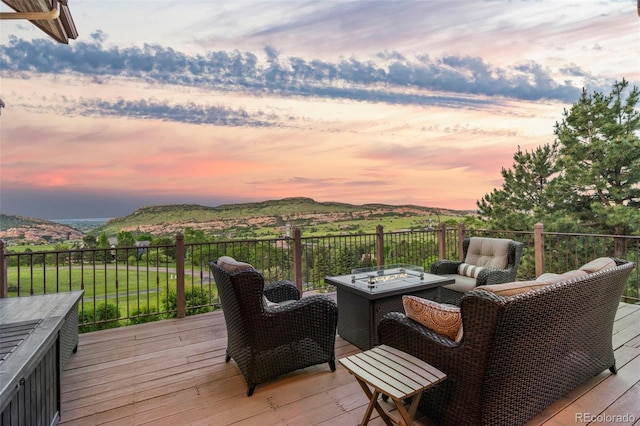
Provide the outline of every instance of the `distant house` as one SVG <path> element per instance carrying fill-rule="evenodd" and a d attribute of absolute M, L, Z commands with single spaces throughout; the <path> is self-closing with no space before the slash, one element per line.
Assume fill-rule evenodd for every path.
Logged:
<path fill-rule="evenodd" d="M 135 245 L 137 248 L 136 256 L 138 261 L 141 259 L 143 254 L 147 252 L 151 242 L 147 240 L 137 241 L 136 240 Z M 108 240 L 109 246 L 113 249 L 117 247 L 117 237 L 109 237 Z M 112 255 L 115 260 L 115 250 L 112 251 Z"/>
<path fill-rule="evenodd" d="M 137 259 L 140 260 L 144 254 L 148 251 L 148 247 L 150 246 L 150 241 L 144 240 L 142 241 L 136 241 L 136 247 L 138 247 L 137 254 Z"/>

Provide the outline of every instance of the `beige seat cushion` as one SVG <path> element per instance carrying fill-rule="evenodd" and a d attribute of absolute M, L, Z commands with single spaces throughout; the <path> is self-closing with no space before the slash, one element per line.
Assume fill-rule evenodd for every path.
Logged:
<path fill-rule="evenodd" d="M 476 278 L 469 277 L 461 275 L 453 274 L 445 274 L 441 276 L 455 279 L 455 283 L 443 286 L 443 288 L 459 292 L 465 293 L 472 290 L 476 287 Z"/>
<path fill-rule="evenodd" d="M 466 255 L 464 262 L 473 265 L 483 267 L 491 267 L 501 269 L 506 269 L 508 262 L 508 252 L 512 240 L 508 239 L 482 238 L 473 236 L 470 240 Z"/>
<path fill-rule="evenodd" d="M 462 339 L 462 321 L 459 307 L 443 304 L 413 296 L 406 295 L 402 297 L 406 316 L 421 324 L 433 331 L 452 340 L 459 341 Z"/>

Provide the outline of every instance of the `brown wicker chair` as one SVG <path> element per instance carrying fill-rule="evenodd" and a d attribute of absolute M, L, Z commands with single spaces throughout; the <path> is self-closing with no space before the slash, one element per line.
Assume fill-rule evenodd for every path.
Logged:
<path fill-rule="evenodd" d="M 511 282 L 516 280 L 518 267 L 522 256 L 523 244 L 512 240 L 476 237 L 463 239 L 463 261 L 455 261 L 442 259 L 435 262 L 430 269 L 430 273 L 438 275 L 448 275 L 455 279 L 456 283 L 440 287 L 438 301 L 458 305 L 463 295 L 478 286 Z M 483 267 L 475 277 L 464 276 L 460 274 L 458 268 L 463 263 Z M 495 267 L 492 258 L 497 252 L 506 253 L 506 267 Z"/>
<path fill-rule="evenodd" d="M 521 425 L 578 385 L 607 369 L 616 372 L 612 340 L 613 323 L 624 287 L 635 264 L 616 260 L 617 266 L 553 284 L 517 295 L 506 297 L 478 288 L 468 293 L 462 298 L 461 311 L 464 336 L 458 343 L 434 332 L 398 312 L 386 314 L 378 326 L 379 343 L 392 346 L 426 361 L 447 374 L 447 380 L 424 392 L 419 409 L 438 424 L 453 425 Z"/>
<path fill-rule="evenodd" d="M 215 262 L 210 262 L 210 268 L 216 282 L 226 323 L 228 338 L 226 354 L 226 363 L 233 357 L 248 385 L 248 396 L 252 395 L 257 385 L 280 375 L 313 365 L 328 362 L 331 370 L 335 371 L 335 347 L 337 316 L 337 307 L 334 301 L 323 295 L 317 295 L 301 298 L 297 287 L 289 281 L 278 281 L 265 286 L 262 274 L 251 267 L 232 272 L 223 269 Z M 278 307 L 270 307 L 265 303 L 263 295 L 272 302 L 279 303 L 293 299 L 294 301 Z"/>

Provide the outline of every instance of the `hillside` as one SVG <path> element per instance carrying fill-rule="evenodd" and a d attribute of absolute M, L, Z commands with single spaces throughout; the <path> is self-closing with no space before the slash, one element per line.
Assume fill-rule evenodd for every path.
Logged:
<path fill-rule="evenodd" d="M 81 239 L 83 235 L 81 231 L 66 225 L 56 223 L 47 220 L 29 217 L 12 215 L 0 214 L 0 239 L 13 243 L 33 243 L 35 244 L 48 243 L 73 239 Z"/>
<path fill-rule="evenodd" d="M 426 226 L 432 221 L 459 220 L 465 216 L 471 216 L 473 212 L 408 205 L 398 206 L 379 204 L 354 205 L 335 202 L 318 202 L 309 198 L 299 197 L 253 203 L 221 205 L 214 207 L 191 204 L 150 206 L 137 209 L 129 215 L 109 220 L 104 226 L 93 228 L 86 233 L 97 235 L 104 232 L 109 236 L 114 236 L 122 230 L 137 233 L 147 233 L 153 236 L 173 236 L 188 227 L 210 236 L 219 236 L 231 238 L 241 238 L 272 237 L 286 234 L 291 227 L 303 228 L 305 235 L 338 233 L 373 232 L 377 224 L 384 224 L 386 231 Z M 1 214 L 0 219 L 0 238 L 11 243 L 50 243 L 83 237 L 83 232 L 70 226 L 42 219 Z"/>
<path fill-rule="evenodd" d="M 298 227 L 316 227 L 323 224 L 333 224 L 338 222 L 371 221 L 391 216 L 396 217 L 426 217 L 435 213 L 443 218 L 459 218 L 472 212 L 423 207 L 411 205 L 395 206 L 380 204 L 355 205 L 333 202 L 317 202 L 312 199 L 300 197 L 252 203 L 223 205 L 215 207 L 196 205 L 169 205 L 142 207 L 127 216 L 110 220 L 102 227 L 97 229 L 94 233 L 104 232 L 111 236 L 122 230 L 146 233 L 156 236 L 161 235 L 174 235 L 178 232 L 183 232 L 185 227 L 203 231 L 206 235 L 217 235 L 224 234 L 228 236 L 249 235 L 258 236 L 263 232 L 274 235 L 274 228 L 284 229 L 286 225 Z"/>

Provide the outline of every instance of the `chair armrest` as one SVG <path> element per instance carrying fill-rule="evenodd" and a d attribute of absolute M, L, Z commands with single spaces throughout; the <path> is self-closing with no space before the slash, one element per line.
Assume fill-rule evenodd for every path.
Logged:
<path fill-rule="evenodd" d="M 459 346 L 459 343 L 431 330 L 423 325 L 409 318 L 405 314 L 398 312 L 391 312 L 384 315 L 378 326 L 378 336 L 381 343 L 396 347 L 392 344 L 397 344 L 407 347 L 419 340 L 425 340 L 425 344 L 429 346 L 434 346 L 435 351 L 440 351 Z"/>
<path fill-rule="evenodd" d="M 335 343 L 335 336 L 337 324 L 338 312 L 337 304 L 326 295 L 312 295 L 279 307 L 264 309 L 258 321 L 251 325 L 258 327 L 257 332 L 254 336 L 259 347 L 276 347 L 309 338 L 315 341 L 323 341 Z"/>
<path fill-rule="evenodd" d="M 290 313 L 302 310 L 309 310 L 308 314 L 317 315 L 331 315 L 335 314 L 337 318 L 337 303 L 325 295 L 315 294 L 299 299 L 294 302 L 282 305 L 271 310 L 273 312 L 278 314 L 285 313 Z"/>
<path fill-rule="evenodd" d="M 430 273 L 438 275 L 447 274 L 458 274 L 458 268 L 462 261 L 453 261 L 449 260 L 441 259 L 432 264 L 430 269 Z"/>
<path fill-rule="evenodd" d="M 271 302 L 279 303 L 288 300 L 300 300 L 301 296 L 300 292 L 296 286 L 290 281 L 282 280 L 284 281 L 277 281 L 267 284 L 264 288 L 263 293 L 267 298 Z"/>
<path fill-rule="evenodd" d="M 480 271 L 476 279 L 476 286 L 488 285 L 495 284 L 502 284 L 512 282 L 516 280 L 516 276 L 517 272 L 515 268 L 502 269 L 492 268 L 485 268 Z"/>
<path fill-rule="evenodd" d="M 385 344 L 401 350 L 425 361 L 440 369 L 447 368 L 452 362 L 452 360 L 460 350 L 460 344 L 425 327 L 421 324 L 408 318 L 405 314 L 397 312 L 392 312 L 385 315 L 379 324 L 377 331 L 380 344 Z"/>

